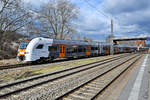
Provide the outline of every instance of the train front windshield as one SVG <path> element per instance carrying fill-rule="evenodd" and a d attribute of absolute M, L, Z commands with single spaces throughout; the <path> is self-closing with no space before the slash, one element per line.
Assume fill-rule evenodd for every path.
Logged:
<path fill-rule="evenodd" d="M 30 42 L 22 42 L 19 47 L 19 49 L 26 49 L 26 48 L 29 43 Z"/>

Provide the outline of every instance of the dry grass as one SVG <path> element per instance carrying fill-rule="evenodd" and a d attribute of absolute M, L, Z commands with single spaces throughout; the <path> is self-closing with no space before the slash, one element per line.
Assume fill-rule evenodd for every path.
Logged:
<path fill-rule="evenodd" d="M 64 63 L 59 64 L 51 65 L 45 68 L 39 69 L 41 70 L 34 71 L 34 73 L 39 74 L 41 74 L 51 72 L 62 70 L 68 68 L 77 66 L 89 63 L 94 62 L 96 61 L 105 59 L 110 57 L 112 56 L 106 56 L 108 57 L 104 56 L 106 57 L 98 57 L 94 58 L 84 59 L 76 61 Z"/>
<path fill-rule="evenodd" d="M 14 81 L 15 80 L 24 78 L 29 77 L 35 75 L 35 73 L 32 73 L 35 71 L 29 68 L 27 68 L 23 70 L 18 70 L 4 73 L 0 75 L 0 83 L 2 83 L 10 81 Z M 37 75 L 37 74 L 36 73 L 36 75 Z"/>
<path fill-rule="evenodd" d="M 8 59 L 0 60 L 0 66 L 7 65 L 19 64 L 18 63 L 20 62 L 16 62 L 18 61 L 14 58 L 15 59 Z"/>

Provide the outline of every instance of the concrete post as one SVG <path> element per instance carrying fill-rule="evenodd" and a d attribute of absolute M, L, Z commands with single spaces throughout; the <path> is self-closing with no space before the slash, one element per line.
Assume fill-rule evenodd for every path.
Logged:
<path fill-rule="evenodd" d="M 113 20 L 111 20 L 111 32 L 110 45 L 111 43 L 110 50 L 110 54 L 113 55 L 114 54 L 114 50 L 113 39 L 114 38 L 113 33 Z"/>
<path fill-rule="evenodd" d="M 114 47 L 113 40 L 112 38 L 110 45 L 111 43 L 110 50 L 110 54 L 113 55 L 114 53 Z"/>

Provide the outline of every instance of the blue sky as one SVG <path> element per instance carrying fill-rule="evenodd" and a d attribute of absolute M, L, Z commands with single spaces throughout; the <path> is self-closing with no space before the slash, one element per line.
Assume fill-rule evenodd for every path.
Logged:
<path fill-rule="evenodd" d="M 106 17 L 101 14 L 94 9 L 85 2 L 87 0 L 70 0 L 70 1 L 78 6 L 79 10 L 79 17 L 78 21 L 74 22 L 75 25 L 79 33 L 83 36 L 89 37 L 90 38 L 94 40 L 104 41 L 106 38 L 110 33 L 110 19 L 113 19 L 114 23 L 114 35 L 117 36 L 149 36 L 150 34 L 150 0 L 88 0 L 90 3 L 91 4 L 97 9 L 104 13 L 106 13 L 104 14 L 110 17 L 108 18 Z M 45 3 L 49 0 L 23 0 L 27 3 L 29 3 L 38 8 L 39 7 L 44 3 Z"/>

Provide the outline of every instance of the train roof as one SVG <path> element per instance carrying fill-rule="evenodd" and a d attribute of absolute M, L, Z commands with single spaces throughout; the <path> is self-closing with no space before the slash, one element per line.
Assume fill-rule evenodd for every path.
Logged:
<path fill-rule="evenodd" d="M 29 41 L 34 40 L 38 41 L 41 40 L 46 42 L 47 43 L 61 44 L 65 44 L 76 45 L 98 45 L 98 42 L 89 42 L 83 41 L 79 40 L 81 41 L 75 40 L 62 40 L 47 38 L 41 37 L 37 37 L 35 38 L 27 38 L 23 40 L 25 41 Z"/>
<path fill-rule="evenodd" d="M 67 44 L 74 45 L 72 44 L 77 45 L 99 45 L 97 44 L 110 45 L 108 46 L 112 45 L 110 43 L 100 42 L 88 42 L 80 40 L 79 41 L 77 40 L 63 40 L 53 39 L 41 37 L 38 37 L 34 38 L 28 38 L 24 39 L 24 43 L 26 40 L 28 42 L 34 39 L 38 40 L 42 40 L 46 42 L 51 42 L 55 44 Z M 124 47 L 136 47 L 136 46 L 122 45 L 115 45 L 113 46 Z M 142 48 L 149 48 L 147 47 L 139 47 Z"/>
<path fill-rule="evenodd" d="M 72 45 L 70 44 L 83 45 L 97 45 L 97 43 L 95 42 L 87 42 L 83 41 L 71 40 L 61 40 L 53 39 L 53 43 L 62 44 L 68 44 Z"/>

